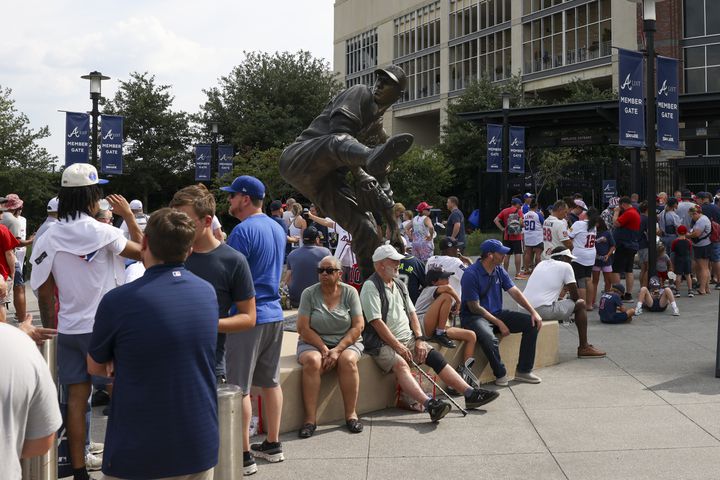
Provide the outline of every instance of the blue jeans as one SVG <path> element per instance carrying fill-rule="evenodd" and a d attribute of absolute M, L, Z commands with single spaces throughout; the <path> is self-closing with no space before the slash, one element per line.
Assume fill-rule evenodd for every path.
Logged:
<path fill-rule="evenodd" d="M 533 371 L 538 331 L 532 324 L 530 314 L 514 311 L 503 310 L 493 315 L 505 323 L 511 333 L 522 333 L 517 372 L 526 373 Z M 505 376 L 507 372 L 506 368 L 500 357 L 499 348 L 499 339 L 495 336 L 496 327 L 480 315 L 471 315 L 461 317 L 461 327 L 474 331 L 477 337 L 477 341 L 487 358 L 496 378 Z"/>

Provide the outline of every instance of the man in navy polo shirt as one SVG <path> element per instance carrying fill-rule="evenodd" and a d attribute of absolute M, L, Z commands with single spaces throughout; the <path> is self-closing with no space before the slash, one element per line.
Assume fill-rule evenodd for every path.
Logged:
<path fill-rule="evenodd" d="M 114 377 L 113 404 L 108 421 L 102 470 L 106 476 L 128 479 L 157 479 L 180 476 L 189 480 L 210 480 L 218 458 L 219 442 L 215 369 L 215 351 L 218 328 L 218 306 L 214 287 L 184 268 L 183 263 L 191 250 L 195 232 L 194 222 L 184 213 L 165 208 L 153 213 L 146 227 L 141 256 L 147 269 L 141 278 L 108 292 L 101 301 L 97 310 L 87 361 L 90 374 Z M 165 433 L 159 442 L 156 435 L 161 432 Z"/>
<path fill-rule="evenodd" d="M 283 314 L 280 302 L 279 288 L 282 272 L 286 235 L 281 226 L 261 211 L 266 189 L 261 181 L 251 176 L 238 176 L 229 187 L 220 187 L 229 194 L 229 213 L 242 221 L 234 229 L 227 240 L 228 245 L 241 252 L 247 258 L 255 287 L 256 313 L 256 327 L 228 336 L 226 343 L 227 382 L 240 386 L 245 397 L 243 401 L 243 414 L 245 419 L 249 420 L 250 410 L 249 392 L 251 386 L 261 387 L 267 422 L 267 438 L 262 444 L 249 445 L 249 422 L 245 420 L 243 434 L 244 474 L 249 475 L 258 471 L 253 456 L 258 456 L 270 462 L 284 461 L 282 446 L 279 440 L 279 432 L 283 398 L 279 383 L 279 363 L 283 334 Z"/>
<path fill-rule="evenodd" d="M 497 240 L 491 239 L 483 242 L 481 246 L 482 256 L 476 263 L 466 269 L 461 281 L 462 291 L 461 326 L 476 333 L 478 343 L 488 359 L 496 379 L 496 385 L 507 386 L 509 381 L 506 368 L 500 357 L 498 339 L 494 332 L 499 332 L 502 338 L 512 333 L 522 333 L 522 337 L 515 380 L 530 383 L 540 383 L 541 379 L 532 372 L 534 364 L 537 336 L 542 324 L 542 319 L 523 294 L 514 284 L 502 264 L 510 249 Z M 507 291 L 514 300 L 531 314 L 502 309 L 502 290 Z"/>

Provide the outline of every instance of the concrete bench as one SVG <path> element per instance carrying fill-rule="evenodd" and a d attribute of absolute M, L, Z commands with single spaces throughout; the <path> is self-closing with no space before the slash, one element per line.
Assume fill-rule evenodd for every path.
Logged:
<path fill-rule="evenodd" d="M 284 332 L 280 366 L 280 380 L 284 398 L 281 425 L 281 432 L 297 431 L 302 425 L 304 415 L 302 395 L 302 366 L 296 362 L 296 349 L 298 334 L 293 332 Z M 364 354 L 358 363 L 360 379 L 360 388 L 357 409 L 359 415 L 395 406 L 396 392 L 396 382 L 393 374 L 383 374 L 370 356 Z M 318 424 L 343 424 L 344 412 L 341 393 L 338 385 L 336 371 L 326 373 L 322 378 L 317 413 Z M 558 323 L 554 321 L 544 322 L 538 338 L 535 365 L 535 369 L 555 364 L 558 360 Z M 512 334 L 500 341 L 500 351 L 510 377 L 514 376 L 521 338 L 520 334 Z M 492 382 L 494 378 L 487 360 L 478 346 L 476 352 L 476 363 L 473 370 L 482 383 Z M 445 357 L 451 366 L 456 367 L 462 359 L 463 344 L 459 342 L 458 348 L 452 349 L 440 348 L 433 344 Z"/>

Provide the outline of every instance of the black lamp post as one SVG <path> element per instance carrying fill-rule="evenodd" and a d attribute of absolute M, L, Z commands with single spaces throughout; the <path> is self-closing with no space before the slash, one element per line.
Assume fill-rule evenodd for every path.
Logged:
<path fill-rule="evenodd" d="M 214 169 L 219 177 L 218 162 L 218 145 L 217 141 L 219 128 L 219 122 L 216 120 L 212 120 L 210 121 L 212 137 L 211 154 L 212 162 L 211 167 L 211 171 Z"/>
<path fill-rule="evenodd" d="M 501 191 L 501 200 L 502 204 L 501 208 L 505 208 L 507 205 L 509 158 L 509 125 L 510 93 L 506 92 L 502 92 L 503 131 L 502 140 L 502 147 L 503 151 L 502 156 Z"/>
<path fill-rule="evenodd" d="M 92 111 L 90 112 L 93 120 L 91 139 L 91 164 L 98 167 L 98 151 L 97 147 L 98 137 L 98 118 L 100 113 L 98 107 L 101 96 L 101 81 L 110 79 L 110 77 L 102 75 L 99 71 L 92 71 L 90 74 L 82 76 L 82 79 L 90 80 L 90 97 L 92 100 Z"/>

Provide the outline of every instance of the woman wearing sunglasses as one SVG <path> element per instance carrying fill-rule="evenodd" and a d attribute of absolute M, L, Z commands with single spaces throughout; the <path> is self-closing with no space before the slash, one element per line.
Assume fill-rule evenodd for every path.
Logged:
<path fill-rule="evenodd" d="M 302 385 L 305 414 L 304 424 L 298 432 L 300 438 L 308 438 L 312 436 L 317 427 L 316 412 L 322 374 L 337 367 L 338 380 L 344 403 L 346 426 L 351 433 L 360 433 L 363 429 L 356 412 L 356 406 L 359 388 L 359 378 L 357 363 L 363 351 L 361 336 L 364 323 L 358 292 L 352 287 L 341 282 L 341 264 L 335 256 L 327 256 L 320 261 L 317 270 L 320 282 L 302 291 L 298 313 L 297 329 L 300 336 L 297 348 L 297 360 L 303 367 Z"/>

